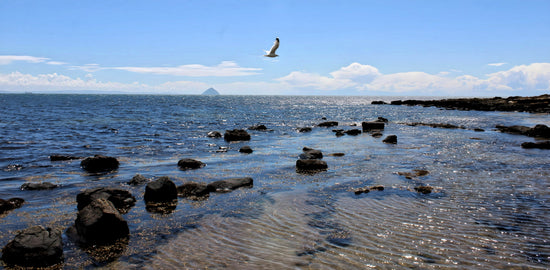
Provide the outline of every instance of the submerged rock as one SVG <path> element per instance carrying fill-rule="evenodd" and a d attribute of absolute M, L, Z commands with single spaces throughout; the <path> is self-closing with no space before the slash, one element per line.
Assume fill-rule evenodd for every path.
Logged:
<path fill-rule="evenodd" d="M 9 242 L 2 250 L 2 259 L 7 265 L 23 267 L 49 267 L 63 262 L 63 255 L 62 232 L 59 230 L 49 228 L 45 228 L 41 226 L 33 226 L 18 232 L 14 239 Z"/>
<path fill-rule="evenodd" d="M 254 125 L 256 126 L 252 126 L 248 128 L 249 130 L 262 131 L 267 131 L 267 127 L 264 125 Z"/>
<path fill-rule="evenodd" d="M 70 160 L 81 159 L 81 157 L 66 155 L 51 155 L 50 157 L 49 155 L 50 161 L 63 161 Z"/>
<path fill-rule="evenodd" d="M 252 187 L 253 185 L 253 179 L 249 177 L 244 177 L 242 178 L 234 178 L 216 181 L 211 183 L 207 185 L 207 189 L 214 192 L 226 192 L 237 189 L 237 188 L 246 187 Z"/>
<path fill-rule="evenodd" d="M 251 147 L 249 146 L 244 146 L 240 148 L 239 151 L 239 152 L 249 154 L 253 153 L 253 151 Z"/>
<path fill-rule="evenodd" d="M 417 192 L 424 194 L 428 194 L 432 192 L 433 188 L 434 187 L 428 186 L 418 186 L 414 188 Z"/>
<path fill-rule="evenodd" d="M 21 190 L 44 190 L 56 188 L 58 187 L 58 185 L 48 182 L 42 182 L 40 183 L 25 183 L 21 186 Z"/>
<path fill-rule="evenodd" d="M 24 199 L 20 198 L 11 198 L 7 200 L 0 199 L 0 214 L 3 214 L 9 211 L 19 208 L 23 205 L 24 201 Z"/>
<path fill-rule="evenodd" d="M 81 167 L 85 170 L 89 172 L 103 172 L 110 171 L 118 169 L 119 165 L 119 163 L 117 159 L 113 157 L 111 157 L 100 155 L 96 155 L 93 157 L 89 157 L 85 159 L 81 162 Z"/>
<path fill-rule="evenodd" d="M 312 172 L 323 171 L 328 169 L 328 166 L 326 162 L 318 159 L 300 159 L 296 161 L 296 168 L 298 172 Z"/>
<path fill-rule="evenodd" d="M 140 174 L 135 174 L 129 182 L 126 182 L 130 185 L 140 185 L 148 182 L 149 180 L 149 179 L 145 177 Z"/>
<path fill-rule="evenodd" d="M 310 127 L 301 127 L 303 128 L 299 128 L 298 131 L 299 132 L 301 133 L 310 132 L 312 131 L 312 128 Z"/>
<path fill-rule="evenodd" d="M 145 190 L 144 199 L 146 203 L 167 202 L 177 201 L 177 197 L 178 193 L 176 185 L 168 178 L 170 177 L 163 176 L 154 181 L 148 183 Z"/>
<path fill-rule="evenodd" d="M 127 223 L 120 213 L 110 201 L 100 198 L 101 199 L 94 200 L 78 212 L 75 222 L 75 228 L 79 238 L 78 239 L 81 244 L 90 245 L 97 244 L 102 245 L 111 244 L 119 239 L 128 237 L 129 233 L 129 229 Z"/>
<path fill-rule="evenodd" d="M 129 192 L 125 190 L 112 188 L 96 188 L 94 189 L 88 189 L 78 194 L 76 198 L 77 202 L 77 209 L 80 210 L 84 208 L 89 204 L 95 200 L 100 199 L 105 199 L 111 202 L 119 212 L 123 213 L 127 213 L 131 207 L 135 205 L 136 200 L 134 196 Z"/>
<path fill-rule="evenodd" d="M 378 130 L 384 129 L 385 125 L 384 122 L 381 122 L 375 121 L 373 122 L 362 122 L 362 129 L 363 131 Z"/>
<path fill-rule="evenodd" d="M 303 153 L 298 157 L 301 159 L 322 159 L 323 157 L 322 151 L 306 147 L 303 148 Z"/>
<path fill-rule="evenodd" d="M 344 132 L 346 134 L 352 136 L 356 136 L 362 133 L 363 132 L 359 129 L 350 129 L 352 130 L 348 130 Z"/>
<path fill-rule="evenodd" d="M 241 129 L 236 129 L 232 130 L 227 130 L 224 135 L 224 140 L 229 141 L 227 142 L 236 141 L 249 141 L 251 138 L 250 134 L 245 130 Z"/>
<path fill-rule="evenodd" d="M 550 141 L 545 141 L 541 142 L 525 142 L 521 144 L 522 149 L 523 148 L 530 149 L 534 148 L 543 149 L 550 149 Z"/>
<path fill-rule="evenodd" d="M 338 126 L 339 124 L 338 122 L 334 121 L 326 121 L 328 122 L 323 122 L 317 125 L 317 126 L 322 127 L 331 127 Z"/>
<path fill-rule="evenodd" d="M 207 165 L 202 162 L 194 159 L 186 158 L 178 161 L 178 166 L 181 170 L 198 169 L 203 167 Z"/>
<path fill-rule="evenodd" d="M 214 138 L 221 138 L 222 136 L 222 134 L 220 132 L 216 131 L 212 131 L 208 133 L 207 136 L 207 137 Z"/>
<path fill-rule="evenodd" d="M 384 143 L 393 144 L 397 144 L 397 136 L 395 135 L 388 135 L 383 141 Z"/>
<path fill-rule="evenodd" d="M 199 199 L 208 197 L 211 190 L 209 189 L 207 183 L 187 182 L 177 187 L 177 190 L 178 196 L 193 199 Z"/>

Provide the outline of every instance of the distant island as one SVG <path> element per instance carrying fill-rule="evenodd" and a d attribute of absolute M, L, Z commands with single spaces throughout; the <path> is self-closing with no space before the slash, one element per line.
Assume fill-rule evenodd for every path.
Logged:
<path fill-rule="evenodd" d="M 210 88 L 208 89 L 201 94 L 203 95 L 220 95 L 220 93 L 216 90 L 214 88 Z"/>

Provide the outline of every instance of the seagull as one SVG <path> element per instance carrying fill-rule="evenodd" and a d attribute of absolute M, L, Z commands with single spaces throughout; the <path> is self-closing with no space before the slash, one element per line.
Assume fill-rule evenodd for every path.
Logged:
<path fill-rule="evenodd" d="M 270 51 L 266 51 L 267 54 L 263 56 L 268 57 L 275 57 L 279 56 L 275 53 L 279 46 L 279 38 L 277 37 Z"/>

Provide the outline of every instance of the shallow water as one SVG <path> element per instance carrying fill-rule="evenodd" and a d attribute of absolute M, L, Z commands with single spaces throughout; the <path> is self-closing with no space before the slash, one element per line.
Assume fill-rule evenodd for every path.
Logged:
<path fill-rule="evenodd" d="M 439 110 L 435 108 L 369 105 L 372 100 L 394 100 L 400 97 L 331 97 L 167 96 L 37 95 L 0 95 L 0 198 L 22 197 L 27 201 L 23 206 L 0 217 L 0 245 L 4 246 L 18 230 L 38 224 L 65 229 L 76 219 L 76 194 L 87 188 L 106 186 L 128 189 L 139 201 L 124 217 L 129 223 L 131 235 L 129 242 L 113 262 L 102 262 L 64 237 L 65 268 L 90 267 L 164 269 L 180 268 L 281 269 L 360 269 L 368 268 L 419 269 L 477 268 L 546 269 L 550 266 L 550 159 L 546 150 L 521 149 L 520 144 L 533 138 L 499 133 L 493 129 L 497 125 L 550 125 L 550 116 L 538 114 Z M 251 176 L 255 187 L 222 194 L 213 194 L 206 201 L 192 201 L 180 198 L 175 212 L 163 215 L 147 212 L 143 202 L 144 186 L 125 185 L 137 172 L 147 177 L 168 176 L 178 185 L 186 181 L 209 182 L 225 178 Z M 368 135 L 336 137 L 330 128 L 315 128 L 309 133 L 297 133 L 296 129 L 329 120 L 339 121 L 341 129 L 351 129 L 352 124 L 375 119 L 380 116 L 390 119 L 380 139 Z M 85 157 L 100 154 L 117 157 L 122 164 L 116 172 L 105 174 L 89 174 L 80 169 L 80 160 L 51 162 L 48 155 L 65 154 Z M 304 146 L 322 150 L 329 167 L 328 171 L 310 175 L 296 173 L 295 162 Z M 207 132 L 247 127 L 264 123 L 271 131 L 251 131 L 251 142 L 232 143 L 206 137 Z M 58 189 L 43 191 L 20 191 L 21 183 L 47 181 L 62 185 Z M 196 158 L 208 165 L 200 170 L 182 171 L 175 166 L 180 158 Z M 404 125 L 411 122 L 462 124 L 469 129 L 444 129 Z M 411 172 L 416 169 L 429 170 L 429 175 L 408 179 L 396 172 Z M 353 189 L 383 184 L 384 190 L 355 195 Z M 432 194 L 418 194 L 413 187 L 426 184 L 435 188 Z M 390 133 L 398 136 L 398 145 L 389 145 L 381 142 Z M 247 155 L 237 152 L 242 145 L 250 145 L 255 152 Z M 343 157 L 327 156 L 336 152 L 346 153 Z M 228 152 L 218 153 L 219 147 L 228 147 Z M 473 132 L 472 128 L 482 128 L 486 132 Z"/>

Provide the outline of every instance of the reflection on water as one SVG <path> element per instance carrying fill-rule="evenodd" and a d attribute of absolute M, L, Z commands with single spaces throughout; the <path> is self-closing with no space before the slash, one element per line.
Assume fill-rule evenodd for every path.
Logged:
<path fill-rule="evenodd" d="M 0 113 L 8 116 L 0 119 L 0 198 L 22 197 L 26 204 L 0 218 L 0 246 L 4 246 L 19 229 L 39 224 L 64 230 L 73 224 L 76 217 L 76 195 L 86 188 L 113 187 L 129 190 L 137 199 L 136 205 L 124 216 L 130 228 L 130 240 L 107 262 L 99 260 L 64 237 L 65 268 L 86 267 L 168 269 L 178 268 L 203 269 L 360 269 L 371 268 L 394 269 L 489 269 L 547 269 L 550 265 L 550 161 L 547 150 L 521 149 L 520 144 L 533 138 L 499 133 L 493 129 L 496 124 L 521 125 L 550 124 L 548 115 L 513 113 L 450 111 L 433 108 L 368 105 L 378 98 L 358 97 L 230 97 L 18 95 L 5 95 L 11 102 L 0 101 Z M 207 200 L 197 201 L 180 198 L 176 205 L 152 209 L 143 201 L 144 185 L 130 186 L 126 184 L 137 172 L 150 179 L 167 176 L 178 185 L 188 181 L 208 183 L 233 177 L 253 177 L 255 187 L 222 194 L 213 193 Z M 297 128 L 313 126 L 324 118 L 340 122 L 339 129 L 352 129 L 351 125 L 382 116 L 390 120 L 379 139 L 368 134 L 338 137 L 329 129 L 316 127 L 306 133 L 297 133 Z M 53 162 L 47 157 L 53 154 L 84 156 L 103 154 L 117 157 L 121 164 L 116 172 L 105 174 L 88 174 L 80 169 L 80 160 Z M 313 174 L 297 174 L 295 164 L 304 146 L 322 150 L 329 170 Z M 271 132 L 251 131 L 252 141 L 231 143 L 207 137 L 207 132 L 249 127 L 258 124 L 265 124 Z M 23 191 L 18 189 L 24 182 L 49 181 L 62 187 L 45 191 Z M 203 169 L 179 171 L 177 163 L 180 158 L 195 158 L 207 164 Z M 469 129 L 452 130 L 400 124 L 409 122 L 462 124 Z M 355 195 L 354 189 L 380 185 L 385 188 Z M 382 144 L 383 137 L 396 134 L 399 142 L 394 145 Z M 415 191 L 416 186 L 433 186 L 433 193 L 422 194 Z M 250 145 L 254 153 L 246 156 L 237 151 L 244 145 Z M 426 170 L 427 174 L 413 175 L 414 170 Z M 472 128 L 482 128 L 486 132 L 473 132 Z"/>

